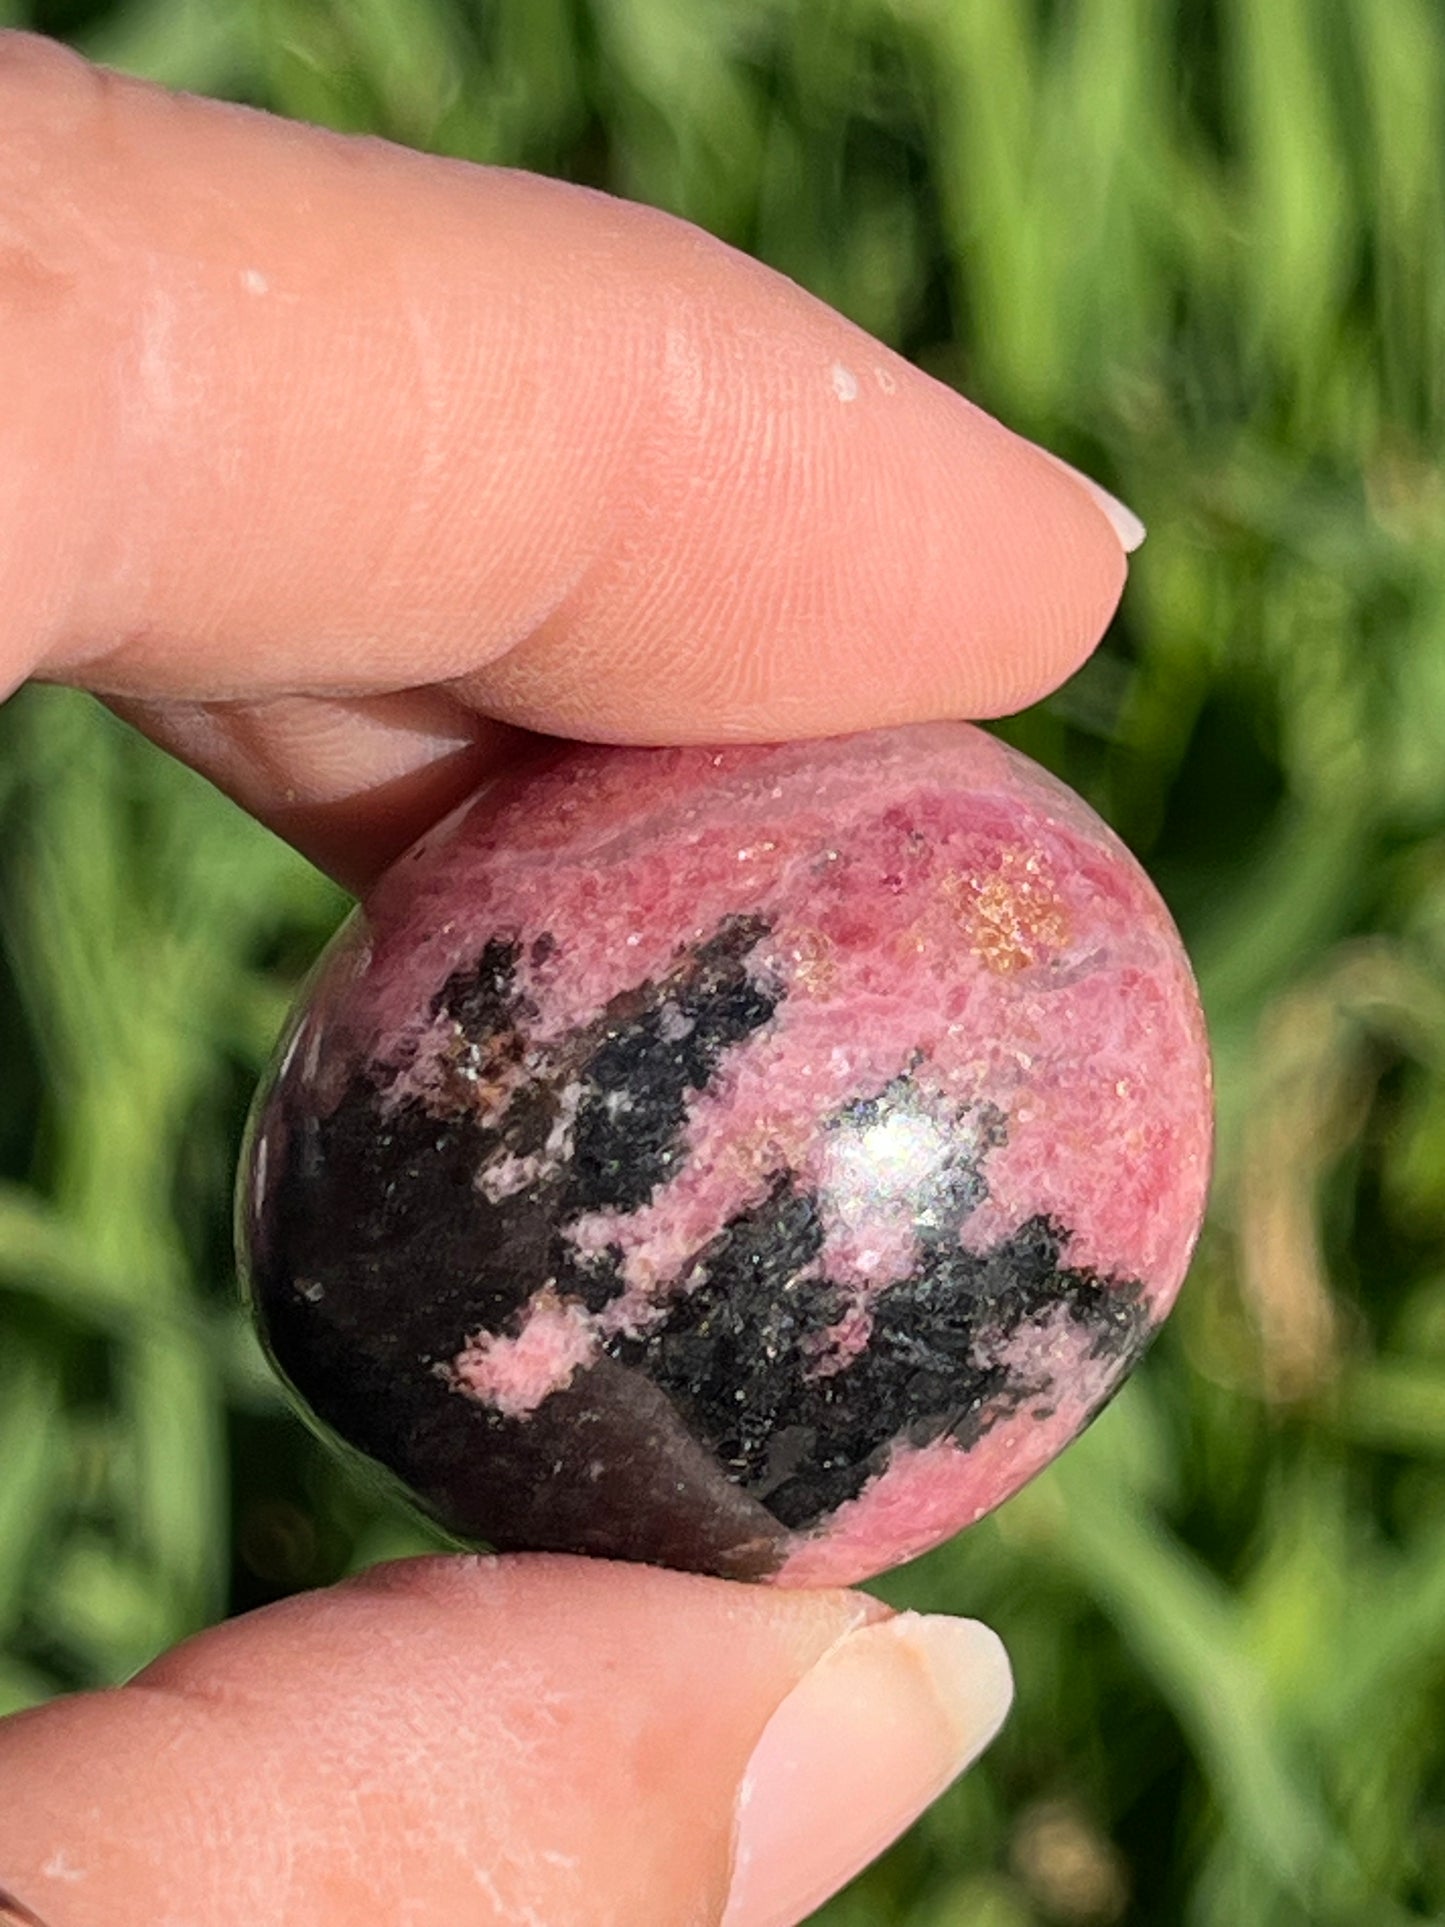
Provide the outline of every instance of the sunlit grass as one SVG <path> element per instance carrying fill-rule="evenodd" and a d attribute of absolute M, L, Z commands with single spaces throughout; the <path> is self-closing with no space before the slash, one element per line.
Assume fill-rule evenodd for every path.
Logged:
<path fill-rule="evenodd" d="M 1445 1912 L 1445 474 L 1445 17 L 1431 0 L 816 0 L 497 0 L 166 0 L 25 7 L 9 0 L 0 21 L 47 26 L 130 70 L 461 155 L 571 174 L 670 207 L 763 256 L 1116 489 L 1152 527 L 1109 645 L 1067 690 L 1006 730 L 1086 792 L 1147 858 L 1200 963 L 1221 1075 L 1220 1175 L 1210 1228 L 1180 1313 L 1137 1382 L 1067 1460 L 987 1524 L 882 1587 L 895 1600 L 981 1613 L 1004 1631 L 1021 1681 L 1018 1713 L 989 1761 L 823 1917 L 834 1927 L 1104 1927 L 1116 1920 L 1212 1927 L 1376 1926 Z M 33 693 L 0 718 L 1 998 L 6 1094 L 0 1142 L 0 1705 L 119 1675 L 208 1618 L 426 1541 L 330 1461 L 282 1406 L 237 1315 L 228 1252 L 229 1179 L 245 1098 L 299 972 L 340 912 L 340 898 L 284 849 L 76 698 Z"/>

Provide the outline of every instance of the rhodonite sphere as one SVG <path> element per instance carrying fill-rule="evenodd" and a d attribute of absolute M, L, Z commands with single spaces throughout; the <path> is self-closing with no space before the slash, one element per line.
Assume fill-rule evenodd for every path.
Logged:
<path fill-rule="evenodd" d="M 488 788 L 394 865 L 324 959 L 258 1101 L 243 1173 L 242 1254 L 264 1339 L 282 1373 L 325 1425 L 390 1470 L 455 1535 L 500 1549 L 571 1550 L 793 1584 L 851 1583 L 925 1550 L 997 1505 L 1053 1457 L 1114 1392 L 1170 1306 L 1188 1264 L 1205 1199 L 1212 1132 L 1208 1054 L 1192 976 L 1170 917 L 1138 863 L 1076 795 L 983 731 L 946 723 L 801 744 L 700 749 L 559 748 Z"/>

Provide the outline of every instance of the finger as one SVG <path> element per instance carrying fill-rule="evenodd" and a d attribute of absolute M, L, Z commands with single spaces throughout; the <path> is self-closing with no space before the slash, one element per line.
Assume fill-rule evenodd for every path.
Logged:
<path fill-rule="evenodd" d="M 411 1561 L 233 1622 L 186 1644 L 119 1691 L 60 1702 L 0 1726 L 0 1781 L 6 1801 L 0 1884 L 51 1927 L 184 1919 L 190 1927 L 231 1927 L 265 1918 L 347 1927 L 363 1919 L 468 1927 L 534 1921 L 552 1927 L 721 1922 L 730 1927 L 789 1927 L 874 1854 L 988 1742 L 1008 1706 L 1009 1674 L 996 1638 L 972 1622 L 896 1617 L 862 1595 L 776 1591 L 577 1559 Z"/>
<path fill-rule="evenodd" d="M 1090 493 L 1058 465 L 782 279 L 681 222 L 580 189 L 330 134 L 101 73 L 45 41 L 0 38 L 0 356 L 29 377 L 0 424 L 0 513 L 17 536 L 0 560 L 0 630 L 12 680 L 33 667 L 138 700 L 262 700 L 298 691 L 351 699 L 442 683 L 468 707 L 531 729 L 628 741 L 807 734 L 939 714 L 993 714 L 1032 699 L 1075 667 L 1103 630 L 1125 574 L 1122 543 Z"/>
<path fill-rule="evenodd" d="M 347 887 L 359 893 L 430 825 L 474 793 L 483 781 L 531 754 L 539 738 L 481 715 L 449 692 L 432 687 L 361 698 L 280 696 L 246 702 L 161 701 L 113 698 L 108 705 L 172 754 L 206 773 L 210 780 Z"/>

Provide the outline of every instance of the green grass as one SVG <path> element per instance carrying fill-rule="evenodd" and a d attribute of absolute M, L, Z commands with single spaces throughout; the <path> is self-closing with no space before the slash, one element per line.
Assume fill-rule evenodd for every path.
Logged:
<path fill-rule="evenodd" d="M 584 178 L 675 210 L 761 255 L 1117 489 L 1152 526 L 1109 644 L 1069 688 L 1005 730 L 1085 792 L 1143 854 L 1174 906 L 1199 964 L 1221 1075 L 1221 1159 L 1211 1222 L 1180 1312 L 1137 1381 L 1067 1458 L 988 1523 L 880 1587 L 894 1601 L 981 1613 L 1005 1633 L 1020 1677 L 1019 1709 L 990 1759 L 819 1919 L 834 1927 L 1376 1926 L 1445 1916 L 1445 553 L 1445 15 L 1428 0 L 689 0 L 136 0 L 127 5 L 5 2 L 0 21 L 43 26 L 132 71 L 445 151 Z M 338 894 L 208 791 L 75 697 L 30 691 L 0 717 L 0 1011 L 6 1095 L 0 1137 L 0 1705 L 118 1676 L 204 1621 L 425 1540 L 325 1454 L 283 1406 L 235 1309 L 227 1192 L 246 1097 L 299 974 L 341 911 Z"/>

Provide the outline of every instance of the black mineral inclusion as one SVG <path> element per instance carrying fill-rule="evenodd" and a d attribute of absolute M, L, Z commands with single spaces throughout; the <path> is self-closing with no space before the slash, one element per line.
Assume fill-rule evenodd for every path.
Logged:
<path fill-rule="evenodd" d="M 729 918 L 669 972 L 616 996 L 595 1022 L 544 1048 L 528 1041 L 537 1013 L 516 987 L 517 941 L 500 933 L 438 992 L 432 1011 L 454 1021 L 460 1043 L 441 1096 L 395 1098 L 393 1068 L 364 1064 L 324 1115 L 273 1089 L 260 1126 L 281 1154 L 249 1233 L 251 1289 L 268 1346 L 283 1373 L 327 1426 L 396 1473 L 429 1512 L 458 1537 L 504 1549 L 582 1550 L 749 1578 L 777 1570 L 792 1534 L 823 1522 L 881 1469 L 894 1442 L 973 1441 L 1002 1414 L 1046 1401 L 1048 1388 L 995 1362 L 1013 1332 L 1062 1314 L 1088 1335 L 1093 1356 L 1131 1358 L 1150 1323 L 1138 1284 L 1066 1265 L 1067 1227 L 1039 1216 L 982 1254 L 961 1248 L 956 1229 L 987 1192 L 983 1165 L 1005 1134 L 997 1116 L 948 1176 L 948 1200 L 912 1274 L 878 1294 L 867 1347 L 836 1370 L 818 1369 L 819 1339 L 844 1308 L 840 1288 L 808 1271 L 824 1242 L 817 1201 L 793 1171 L 778 1169 L 766 1198 L 733 1216 L 691 1261 L 661 1323 L 642 1336 L 609 1339 L 604 1355 L 523 1418 L 510 1418 L 456 1390 L 441 1369 L 479 1332 L 506 1334 L 542 1286 L 598 1311 L 623 1289 L 615 1250 L 581 1260 L 565 1230 L 585 1212 L 637 1210 L 681 1168 L 690 1099 L 710 1085 L 726 1055 L 770 1023 L 783 993 L 752 960 L 767 921 Z M 476 1177 L 500 1157 L 539 1160 L 537 1177 L 494 1199 Z M 483 1126 L 470 1099 L 476 1081 L 506 1073 L 514 1084 L 499 1122 Z M 545 1156 L 565 1088 L 581 1083 L 566 1159 Z M 859 1092 L 856 1108 L 879 1104 L 880 1093 Z"/>

